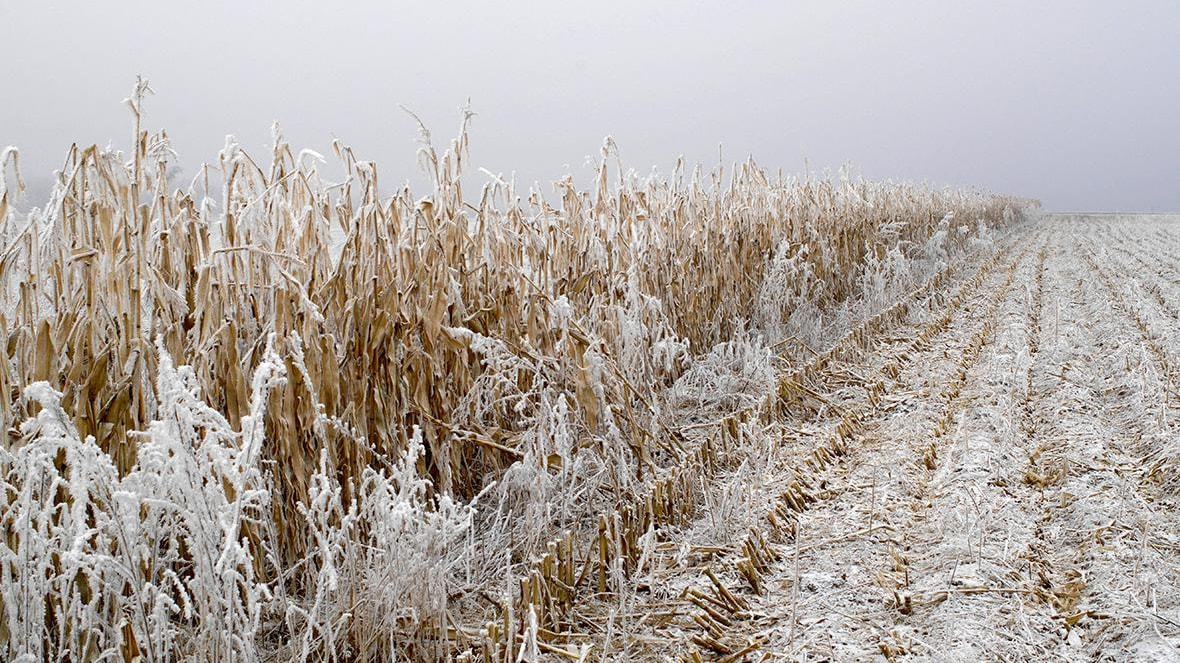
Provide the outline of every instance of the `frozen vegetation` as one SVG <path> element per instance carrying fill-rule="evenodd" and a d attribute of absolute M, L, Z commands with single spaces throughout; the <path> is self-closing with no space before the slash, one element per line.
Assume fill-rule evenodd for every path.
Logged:
<path fill-rule="evenodd" d="M 548 191 L 519 191 L 511 180 L 467 174 L 467 117 L 447 151 L 436 151 L 424 129 L 420 160 L 433 185 L 423 196 L 404 186 L 379 198 L 377 166 L 336 142 L 346 181 L 326 182 L 320 155 L 290 148 L 276 127 L 273 153 L 259 160 L 231 141 L 185 190 L 168 187 L 168 135 L 142 129 L 145 85 L 132 97 L 136 142 L 128 154 L 83 147 L 69 153 L 49 202 L 19 219 L 12 208 L 22 189 L 15 149 L 5 150 L 0 188 L 0 324 L 7 344 L 0 376 L 5 441 L 0 448 L 0 655 L 17 661 L 663 660 L 1061 659 L 1172 660 L 1180 643 L 1174 362 L 1180 345 L 1180 229 L 1171 218 L 1066 218 L 1041 215 L 1034 201 L 848 176 L 775 177 L 749 160 L 715 172 L 681 166 L 667 178 L 628 171 L 608 138 L 587 191 L 561 179 Z"/>

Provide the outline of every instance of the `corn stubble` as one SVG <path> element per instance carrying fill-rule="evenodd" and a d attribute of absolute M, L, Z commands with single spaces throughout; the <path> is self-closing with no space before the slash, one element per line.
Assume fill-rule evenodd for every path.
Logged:
<path fill-rule="evenodd" d="M 903 184 L 774 176 L 748 161 L 728 176 L 678 169 L 667 179 L 623 172 L 613 142 L 605 144 L 592 190 L 578 190 L 570 177 L 555 183 L 555 200 L 495 178 L 471 195 L 464 191 L 469 115 L 448 150 L 439 154 L 426 141 L 419 155 L 434 188 L 420 200 L 405 186 L 380 199 L 376 166 L 334 143 L 349 178 L 340 185 L 322 180 L 315 153 L 295 153 L 278 132 L 269 162 L 257 161 L 231 142 L 185 191 L 168 189 L 168 135 L 141 130 L 143 82 L 131 100 L 137 134 L 132 158 L 93 147 L 71 149 L 47 208 L 20 224 L 12 211 L 15 152 L 5 153 L 0 204 L 4 246 L 0 257 L 2 357 L 0 413 L 7 436 L 0 454 L 0 511 L 5 531 L 0 553 L 0 650 L 8 660 L 385 660 L 392 656 L 444 658 L 489 637 L 509 639 L 500 656 L 530 627 L 530 615 L 506 615 L 543 566 L 569 595 L 608 589 L 608 559 L 593 567 L 612 526 L 598 515 L 625 504 L 698 450 L 673 387 L 713 349 L 752 335 L 747 326 L 784 343 L 802 307 L 829 314 L 864 296 L 866 281 L 892 252 L 938 240 L 961 255 L 976 230 L 948 228 L 947 216 L 999 228 L 1018 218 L 1031 201 Z"/>

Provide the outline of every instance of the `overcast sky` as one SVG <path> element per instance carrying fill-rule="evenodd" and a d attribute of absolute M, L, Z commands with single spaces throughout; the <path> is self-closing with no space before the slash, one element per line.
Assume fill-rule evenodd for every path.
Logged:
<path fill-rule="evenodd" d="M 1015 1 L 993 2 L 716 2 L 596 0 L 592 2 L 250 2 L 245 0 L 70 2 L 0 0 L 0 145 L 20 146 L 28 180 L 58 168 L 70 142 L 129 145 L 130 113 L 121 103 L 141 72 L 157 92 L 147 103 L 148 127 L 168 129 L 187 169 L 214 158 L 230 132 L 254 152 L 266 150 L 271 122 L 278 119 L 291 143 L 326 153 L 333 134 L 353 145 L 361 158 L 377 160 L 385 183 L 415 176 L 415 124 L 397 105 L 417 111 L 443 145 L 459 126 L 459 107 L 471 98 L 473 165 L 545 184 L 568 171 L 585 173 L 585 161 L 611 134 L 630 168 L 668 172 L 678 154 L 711 165 L 751 155 L 765 167 L 796 172 L 855 164 L 866 177 L 918 180 L 1038 197 L 1051 209 L 1180 210 L 1180 2 Z"/>

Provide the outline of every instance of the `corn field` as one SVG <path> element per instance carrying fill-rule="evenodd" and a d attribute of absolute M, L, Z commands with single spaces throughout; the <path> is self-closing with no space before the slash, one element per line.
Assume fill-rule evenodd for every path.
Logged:
<path fill-rule="evenodd" d="M 826 385 L 891 334 L 903 332 L 916 354 L 962 310 L 987 301 L 940 296 L 955 284 L 984 283 L 986 269 L 1003 269 L 1010 235 L 1033 223 L 1035 200 L 852 177 L 776 174 L 748 161 L 710 172 L 681 163 L 668 178 L 626 170 L 612 141 L 602 147 L 588 191 L 567 176 L 547 191 L 519 190 L 514 182 L 470 174 L 468 115 L 447 149 L 435 150 L 425 129 L 418 158 L 431 183 L 424 195 L 402 185 L 382 198 L 377 165 L 337 141 L 332 151 L 347 175 L 342 183 L 325 180 L 323 156 L 291 147 L 276 128 L 272 154 L 253 156 L 231 141 L 186 189 L 170 189 L 166 170 L 174 160 L 167 133 L 145 129 L 143 84 L 133 98 L 134 144 L 127 153 L 77 145 L 67 154 L 49 202 L 25 216 L 14 212 L 22 187 L 15 149 L 4 152 L 0 194 L 0 333 L 7 344 L 0 363 L 0 417 L 7 435 L 0 450 L 0 654 L 13 661 L 172 661 L 599 660 L 611 646 L 628 656 L 742 659 L 766 643 L 726 635 L 791 547 L 797 521 L 821 491 L 803 476 L 765 500 L 757 527 L 734 515 L 726 477 L 747 477 L 781 449 L 796 449 L 816 471 L 840 462 L 873 413 L 835 405 Z M 701 613 L 698 633 L 654 633 L 669 649 L 635 654 L 619 643 L 660 621 L 635 622 L 637 591 L 655 561 L 702 518 L 715 524 L 690 554 L 712 558 L 734 539 L 740 564 L 707 566 L 711 578 L 680 601 Z M 907 328 L 919 309 L 947 312 L 925 331 Z M 797 433 L 821 416 L 840 419 L 830 434 Z M 988 328 L 964 356 L 974 362 L 990 340 Z M 889 395 L 870 375 L 862 383 L 877 402 Z M 953 407 L 933 437 L 953 431 Z"/>

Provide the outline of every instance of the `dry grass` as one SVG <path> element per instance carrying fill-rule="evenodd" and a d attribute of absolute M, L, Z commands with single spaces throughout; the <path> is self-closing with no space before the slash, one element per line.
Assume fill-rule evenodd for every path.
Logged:
<path fill-rule="evenodd" d="M 536 555 L 561 528 L 587 527 L 598 507 L 624 502 L 692 451 L 665 395 L 690 398 L 689 388 L 670 389 L 703 356 L 767 355 L 721 344 L 748 337 L 747 322 L 756 321 L 766 347 L 817 344 L 832 330 L 814 323 L 860 302 L 872 277 L 907 247 L 939 246 L 945 254 L 913 253 L 911 259 L 935 262 L 961 254 L 982 223 L 995 228 L 1018 218 L 1030 201 L 905 184 L 773 176 L 749 161 L 728 174 L 676 171 L 669 180 L 624 172 L 611 142 L 604 145 L 593 190 L 577 190 L 570 179 L 555 182 L 555 201 L 498 179 L 466 192 L 467 121 L 443 154 L 425 144 L 420 155 L 434 188 L 420 199 L 406 186 L 381 199 L 376 165 L 335 143 L 349 178 L 339 185 L 322 180 L 316 154 L 296 153 L 278 134 L 269 161 L 258 161 L 231 143 L 186 191 L 167 188 L 168 136 L 140 129 L 145 84 L 133 96 L 137 141 L 130 157 L 92 147 L 71 149 L 48 207 L 19 225 L 8 207 L 17 187 L 1 193 L 0 330 L 7 342 L 0 373 L 0 415 L 5 431 L 5 610 L 25 582 L 18 564 L 35 531 L 50 533 L 71 519 L 53 510 L 39 528 L 22 529 L 32 507 L 69 509 L 77 500 L 144 475 L 143 441 L 165 424 L 195 449 L 219 441 L 202 479 L 235 524 L 208 555 L 216 560 L 233 547 L 238 585 L 202 589 L 193 538 L 178 535 L 163 558 L 144 557 L 123 581 L 95 588 L 63 574 L 87 567 L 65 559 L 71 546 L 93 556 L 119 557 L 135 546 L 102 534 L 106 501 L 73 516 L 77 541 L 45 539 L 43 575 L 50 579 L 41 631 L 0 632 L 0 652 L 87 661 L 107 651 L 127 660 L 166 624 L 177 624 L 174 639 L 154 639 L 155 657 L 180 658 L 198 651 L 235 658 L 385 658 L 392 650 L 429 658 L 451 650 L 434 636 L 464 637 L 449 609 L 447 593 L 468 596 L 502 582 L 504 569 Z M 442 578 L 396 593 L 389 578 L 400 545 L 451 561 L 466 584 L 457 589 Z M 199 592 L 243 594 L 207 602 L 233 619 L 179 609 L 119 621 L 114 615 L 149 610 L 131 584 L 143 580 L 180 605 Z M 30 493 L 20 454 L 50 438 L 57 442 L 37 471 L 62 485 L 22 504 L 13 496 Z M 562 513 L 528 510 L 528 524 L 502 522 L 524 504 L 585 483 L 590 488 Z M 75 485 L 82 472 L 66 457 L 91 444 L 111 465 L 90 488 Z M 412 504 L 422 538 L 406 542 L 380 526 L 400 505 Z M 481 521 L 462 505 L 495 485 L 502 490 Z M 507 489 L 540 477 L 559 478 L 550 491 L 522 497 Z M 218 626 L 253 631 L 243 642 L 212 645 Z M 196 401 L 179 421 L 162 419 L 177 408 L 176 384 Z M 314 633 L 292 650 L 269 647 L 294 633 Z M 167 519 L 145 539 L 172 536 Z M 491 541 L 484 549 L 472 539 L 473 525 Z M 363 552 L 366 546 L 384 546 L 381 561 Z M 725 406 L 723 394 L 709 394 L 710 409 Z M 718 383 L 696 372 L 697 388 Z"/>

